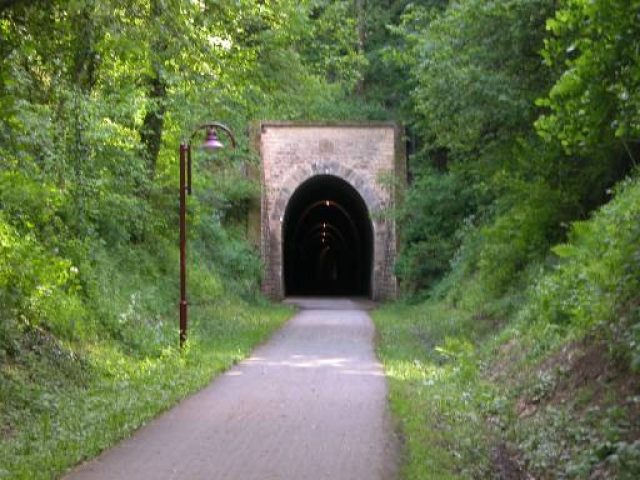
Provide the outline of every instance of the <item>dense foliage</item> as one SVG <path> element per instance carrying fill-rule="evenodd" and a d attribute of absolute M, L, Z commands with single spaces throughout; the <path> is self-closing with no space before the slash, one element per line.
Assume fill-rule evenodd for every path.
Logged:
<path fill-rule="evenodd" d="M 227 122 L 240 138 L 240 148 L 217 163 L 196 154 L 194 198 L 190 198 L 190 225 L 196 251 L 206 266 L 233 271 L 235 293 L 248 296 L 256 287 L 259 274 L 257 259 L 244 242 L 246 213 L 259 194 L 257 186 L 243 174 L 255 159 L 249 151 L 245 129 L 250 120 L 258 118 L 338 118 L 345 115 L 357 115 L 358 105 L 345 99 L 361 74 L 356 30 L 332 20 L 337 14 L 334 3 L 306 2 L 183 2 L 157 0 L 97 2 L 91 0 L 68 2 L 4 2 L 0 8 L 2 67 L 0 71 L 0 142 L 2 146 L 2 169 L 0 173 L 0 215 L 3 259 L 0 279 L 4 336 L 31 328 L 43 328 L 68 341 L 84 334 L 101 336 L 103 327 L 117 337 L 119 308 L 99 308 L 107 289 L 117 288 L 110 281 L 113 260 L 122 264 L 124 284 L 131 275 L 169 278 L 175 271 L 175 252 L 177 145 L 201 121 L 212 119 Z M 174 306 L 164 298 L 156 308 L 170 310 Z M 319 51 L 307 52 L 309 43 L 323 46 Z M 176 289 L 171 279 L 162 292 Z M 12 343 L 3 336 L 2 352 Z M 332 75 L 326 62 L 335 62 Z M 321 21 L 313 21 L 322 10 Z"/>
<path fill-rule="evenodd" d="M 324 0 L 284 1 L 228 0 L 38 1 L 0 0 L 0 439 L 8 452 L 14 444 L 29 451 L 40 430 L 71 438 L 74 432 L 44 416 L 47 406 L 109 384 L 119 364 L 136 391 L 149 377 L 164 383 L 174 372 L 164 361 L 175 356 L 177 276 L 177 145 L 201 120 L 223 120 L 236 132 L 240 147 L 215 159 L 195 156 L 194 195 L 189 199 L 191 296 L 196 323 L 193 364 L 206 354 L 197 348 L 223 333 L 206 316 L 239 315 L 244 319 L 225 341 L 246 351 L 278 321 L 259 322 L 264 306 L 243 307 L 258 302 L 259 260 L 246 239 L 246 219 L 259 194 L 258 184 L 246 175 L 256 160 L 248 145 L 247 125 L 253 119 L 400 119 L 407 127 L 410 181 L 397 215 L 403 242 L 396 268 L 405 296 L 416 306 L 397 306 L 378 313 L 380 351 L 390 376 L 392 405 L 407 436 L 407 478 L 489 477 L 513 470 L 543 478 L 637 478 L 640 455 L 637 403 L 640 334 L 637 291 L 640 275 L 637 161 L 640 157 L 640 5 L 637 0 Z M 144 420 L 121 418 L 115 412 L 116 433 L 69 457 L 46 457 L 47 441 L 34 448 L 35 467 L 14 464 L 27 477 L 40 464 L 46 477 L 112 441 Z M 147 416 L 179 397 L 187 387 L 178 385 L 163 405 L 139 404 Z M 193 373 L 192 389 L 207 376 L 184 360 L 182 368 Z M 581 361 L 604 365 L 597 376 L 579 369 Z"/>
<path fill-rule="evenodd" d="M 405 113 L 416 149 L 409 162 L 414 178 L 398 215 L 405 241 L 397 267 L 407 297 L 417 306 L 393 306 L 375 314 L 381 337 L 380 351 L 390 379 L 392 407 L 400 419 L 407 439 L 406 478 L 616 478 L 636 478 L 640 473 L 640 424 L 636 401 L 640 388 L 638 371 L 640 244 L 637 162 L 640 154 L 640 108 L 637 97 L 640 63 L 638 48 L 640 3 L 623 1 L 467 0 L 434 6 L 416 2 L 407 8 L 392 32 L 402 46 L 386 58 L 410 72 Z"/>
<path fill-rule="evenodd" d="M 632 89 L 638 60 L 621 46 L 633 43 L 620 37 L 620 48 L 603 40 L 598 49 L 614 50 L 604 73 L 611 85 L 588 70 L 588 61 L 594 68 L 605 69 L 598 52 L 591 48 L 579 57 L 572 46 L 582 33 L 586 45 L 593 43 L 590 16 L 603 16 L 602 22 L 623 22 L 615 26 L 631 36 L 634 28 L 624 23 L 634 16 L 632 5 L 624 15 L 619 8 L 587 6 L 578 14 L 578 1 L 560 9 L 554 1 L 470 1 L 452 4 L 443 11 L 413 6 L 406 11 L 397 30 L 407 46 L 394 58 L 411 71 L 413 87 L 409 93 L 413 110 L 414 125 L 421 147 L 413 160 L 413 169 L 419 177 L 431 176 L 440 188 L 433 189 L 415 185 L 401 221 L 416 231 L 415 201 L 427 206 L 439 201 L 443 184 L 450 185 L 448 207 L 435 210 L 427 221 L 439 225 L 459 216 L 456 226 L 443 231 L 447 242 L 458 242 L 446 248 L 437 248 L 438 242 L 430 242 L 433 262 L 444 265 L 453 260 L 455 250 L 463 244 L 455 261 L 488 281 L 497 293 L 527 264 L 544 256 L 551 245 L 565 236 L 565 225 L 608 200 L 606 189 L 630 171 L 638 151 L 637 132 L 633 133 L 632 100 L 586 91 L 588 84 L 608 91 Z M 575 136 L 569 140 L 566 128 L 587 130 L 599 136 L 587 142 Z M 577 122 L 581 112 L 588 112 L 590 126 L 572 127 L 560 118 L 562 114 Z M 409 243 L 401 265 L 419 263 L 420 253 Z M 412 288 L 414 273 L 403 268 L 399 273 Z M 621 126 L 607 133 L 602 124 Z M 589 103 L 576 108 L 576 96 Z M 569 79 L 579 76 L 586 80 L 579 84 Z M 606 29 L 614 39 L 614 26 Z M 424 234 L 415 241 L 426 241 Z"/>
<path fill-rule="evenodd" d="M 247 176 L 257 159 L 249 149 L 248 124 L 255 119 L 355 118 L 375 114 L 379 109 L 350 98 L 365 65 L 355 26 L 355 10 L 346 2 L 253 1 L 91 0 L 25 2 L 0 1 L 0 388 L 0 478 L 49 478 L 114 442 L 248 352 L 284 319 L 288 312 L 267 306 L 258 295 L 261 265 L 255 248 L 247 242 L 246 216 L 260 196 L 256 180 Z M 194 150 L 194 193 L 189 199 L 189 295 L 192 323 L 188 353 L 177 354 L 178 244 L 178 144 L 205 120 L 220 121 L 230 126 L 239 141 L 238 149 L 210 159 Z"/>

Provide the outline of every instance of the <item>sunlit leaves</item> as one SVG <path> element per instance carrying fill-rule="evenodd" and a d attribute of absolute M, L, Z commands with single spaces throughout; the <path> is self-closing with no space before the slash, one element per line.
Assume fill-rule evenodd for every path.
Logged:
<path fill-rule="evenodd" d="M 640 51 L 637 40 L 640 36 L 640 2 L 624 0 L 597 0 L 589 2 L 578 0 L 566 0 L 553 18 L 546 23 L 549 34 L 543 53 L 546 64 L 562 74 L 547 96 L 540 99 L 537 104 L 547 108 L 549 112 L 539 118 L 536 124 L 539 132 L 547 139 L 556 139 L 569 151 L 585 152 L 588 148 L 617 139 L 624 141 L 636 141 L 640 136 Z"/>

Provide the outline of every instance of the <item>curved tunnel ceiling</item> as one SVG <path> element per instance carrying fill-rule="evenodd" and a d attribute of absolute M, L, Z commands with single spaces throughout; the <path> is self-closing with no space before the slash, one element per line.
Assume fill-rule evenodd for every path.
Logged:
<path fill-rule="evenodd" d="M 289 200 L 283 221 L 283 239 L 285 295 L 370 295 L 373 251 L 373 233 L 368 211 L 363 199 L 352 186 L 340 178 L 329 175 L 318 175 L 301 184 Z"/>

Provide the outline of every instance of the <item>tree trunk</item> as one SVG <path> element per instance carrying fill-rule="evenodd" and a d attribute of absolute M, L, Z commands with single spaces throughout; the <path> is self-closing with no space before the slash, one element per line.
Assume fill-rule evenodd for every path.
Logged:
<path fill-rule="evenodd" d="M 166 111 L 167 86 L 161 70 L 162 61 L 167 45 L 161 33 L 158 29 L 149 46 L 152 63 L 152 73 L 147 81 L 148 88 L 147 99 L 147 111 L 140 132 L 140 138 L 145 150 L 144 154 L 147 167 L 148 178 L 151 182 L 155 176 L 158 157 L 161 145 L 164 125 L 164 118 Z M 160 20 L 162 9 L 159 0 L 151 0 L 151 18 L 152 24 L 157 24 Z"/>
<path fill-rule="evenodd" d="M 148 82 L 148 106 L 140 133 L 141 140 L 145 149 L 145 158 L 147 166 L 148 180 L 154 180 L 157 161 L 161 145 L 164 123 L 164 116 L 166 112 L 166 84 L 161 75 L 159 69 L 154 67 L 153 74 Z"/>

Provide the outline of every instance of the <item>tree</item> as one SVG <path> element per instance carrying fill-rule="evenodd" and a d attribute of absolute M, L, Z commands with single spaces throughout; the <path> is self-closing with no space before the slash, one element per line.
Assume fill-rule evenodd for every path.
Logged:
<path fill-rule="evenodd" d="M 637 47 L 640 36 L 640 2 L 624 0 L 597 0 L 590 2 L 575 0 L 564 0 L 553 18 L 548 19 L 547 26 L 550 33 L 543 51 L 545 62 L 559 77 L 547 95 L 541 98 L 537 103 L 549 110 L 537 120 L 537 130 L 547 139 L 556 139 L 570 152 L 585 152 L 599 145 L 621 142 L 634 162 L 638 161 L 638 143 L 640 139 L 640 74 L 640 51 Z"/>

